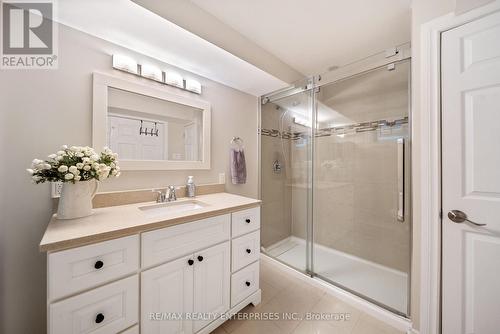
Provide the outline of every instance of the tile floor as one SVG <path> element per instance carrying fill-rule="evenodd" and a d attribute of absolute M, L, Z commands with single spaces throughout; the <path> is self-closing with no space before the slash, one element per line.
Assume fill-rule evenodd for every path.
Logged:
<path fill-rule="evenodd" d="M 348 317 L 343 320 L 328 319 L 312 321 L 308 320 L 286 320 L 281 316 L 276 320 L 243 320 L 233 319 L 226 322 L 211 333 L 218 334 L 293 334 L 404 334 L 404 333 L 380 321 L 313 286 L 306 283 L 297 278 L 288 275 L 278 267 L 267 262 L 261 261 L 260 283 L 262 291 L 262 302 L 256 307 L 249 305 L 240 312 L 240 317 L 261 314 L 281 314 L 285 312 L 295 313 L 300 317 L 307 313 L 332 315 Z"/>

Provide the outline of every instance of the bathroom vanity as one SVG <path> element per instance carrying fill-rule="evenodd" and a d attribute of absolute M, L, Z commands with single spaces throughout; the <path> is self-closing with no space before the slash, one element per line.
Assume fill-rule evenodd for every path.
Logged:
<path fill-rule="evenodd" d="M 96 333 L 209 333 L 248 304 L 258 305 L 261 299 L 259 284 L 260 228 L 260 201 L 226 193 L 216 193 L 199 196 L 194 199 L 183 198 L 171 203 L 141 203 L 96 209 L 92 216 L 64 222 L 52 217 L 40 245 L 40 251 L 47 251 L 47 294 L 48 334 Z"/>

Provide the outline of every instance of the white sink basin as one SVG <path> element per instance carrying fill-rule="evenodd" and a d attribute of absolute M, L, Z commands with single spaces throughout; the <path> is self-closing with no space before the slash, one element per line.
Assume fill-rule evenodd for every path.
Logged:
<path fill-rule="evenodd" d="M 208 204 L 195 200 L 187 200 L 189 201 L 184 201 L 163 203 L 139 207 L 140 210 L 144 212 L 147 217 L 151 218 L 155 218 L 172 214 L 177 213 L 191 211 L 206 207 Z"/>

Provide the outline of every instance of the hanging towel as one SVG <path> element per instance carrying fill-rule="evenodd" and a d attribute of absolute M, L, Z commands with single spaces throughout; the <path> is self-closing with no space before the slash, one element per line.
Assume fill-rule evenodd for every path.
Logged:
<path fill-rule="evenodd" d="M 230 154 L 230 158 L 231 178 L 233 184 L 246 184 L 246 167 L 245 156 L 243 148 L 231 148 Z"/>

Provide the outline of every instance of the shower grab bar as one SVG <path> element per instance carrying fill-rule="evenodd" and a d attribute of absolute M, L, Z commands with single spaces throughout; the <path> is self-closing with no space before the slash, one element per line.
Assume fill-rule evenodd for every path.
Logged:
<path fill-rule="evenodd" d="M 397 138 L 397 161 L 398 165 L 397 170 L 397 177 L 398 181 L 397 184 L 398 188 L 397 191 L 398 195 L 397 204 L 397 220 L 400 222 L 404 222 L 404 210 L 405 200 L 404 195 L 405 191 L 404 186 L 404 167 L 405 163 L 404 152 L 404 138 Z"/>

